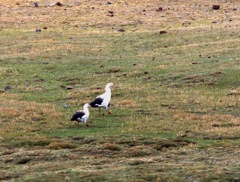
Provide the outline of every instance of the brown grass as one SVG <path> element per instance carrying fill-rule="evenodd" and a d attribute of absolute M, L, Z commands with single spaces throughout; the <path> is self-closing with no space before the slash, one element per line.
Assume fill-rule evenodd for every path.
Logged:
<path fill-rule="evenodd" d="M 76 145 L 66 142 L 54 142 L 50 143 L 47 147 L 47 148 L 56 150 L 63 149 L 71 149 L 76 148 Z"/>
<path fill-rule="evenodd" d="M 41 130 L 42 126 L 46 130 L 50 130 L 56 127 L 61 127 L 62 123 L 57 121 L 63 117 L 63 114 L 57 111 L 54 105 L 44 103 L 44 104 L 33 102 L 29 102 L 16 100 L 12 94 L 6 94 L 4 98 L 1 98 L 1 104 L 0 111 L 2 116 L 0 120 L 2 126 L 0 130 L 4 137 L 6 139 L 21 135 L 25 132 L 29 132 Z"/>

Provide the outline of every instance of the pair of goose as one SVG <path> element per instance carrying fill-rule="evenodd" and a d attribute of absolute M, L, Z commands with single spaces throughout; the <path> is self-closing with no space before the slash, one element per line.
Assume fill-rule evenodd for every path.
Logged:
<path fill-rule="evenodd" d="M 78 111 L 72 116 L 71 121 L 77 121 L 78 123 L 82 122 L 86 124 L 86 126 L 90 126 L 87 123 L 88 117 L 89 119 L 90 113 L 88 107 L 99 108 L 99 115 L 100 113 L 100 108 L 105 108 L 105 110 L 109 113 L 107 114 L 111 114 L 113 113 L 109 110 L 109 106 L 111 98 L 111 88 L 109 87 L 113 86 L 113 83 L 107 83 L 105 87 L 105 93 L 102 94 L 98 96 L 90 103 L 88 103 L 84 104 L 83 109 Z"/>

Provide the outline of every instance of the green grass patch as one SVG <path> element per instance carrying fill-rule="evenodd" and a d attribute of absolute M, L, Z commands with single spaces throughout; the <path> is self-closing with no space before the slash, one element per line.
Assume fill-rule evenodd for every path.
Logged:
<path fill-rule="evenodd" d="M 228 181 L 234 180 L 237 162 L 230 159 L 236 154 L 235 147 L 239 141 L 239 100 L 240 90 L 239 85 L 240 71 L 239 62 L 240 52 L 236 9 L 233 3 L 222 2 L 219 11 L 212 10 L 207 1 L 203 3 L 193 2 L 161 2 L 161 7 L 152 2 L 121 1 L 109 3 L 86 1 L 80 3 L 64 2 L 62 6 L 49 6 L 47 2 L 39 1 L 39 7 L 34 7 L 34 3 L 27 3 L 20 0 L 11 4 L 3 0 L 1 16 L 3 25 L 0 31 L 0 134 L 0 139 L 3 157 L 0 157 L 1 166 L 6 171 L 0 174 L 0 179 L 7 180 L 16 178 L 26 181 L 41 179 L 66 180 L 115 181 L 119 179 L 123 181 L 135 180 L 152 181 L 172 181 L 220 180 L 219 174 L 226 170 L 222 177 Z M 98 109 L 90 108 L 89 127 L 69 121 L 72 115 L 85 104 L 104 92 L 104 88 L 107 82 L 113 82 L 111 106 L 112 115 L 107 115 L 103 109 L 104 116 L 98 116 Z M 8 163 L 15 166 L 29 165 L 38 172 L 24 170 L 14 175 L 16 168 L 8 169 Z M 25 150 L 37 150 L 42 149 L 43 156 L 37 154 L 30 157 Z M 228 164 L 233 167 L 225 169 L 221 164 Z M 201 155 L 213 157 L 199 159 Z M 66 162 L 59 166 L 56 161 Z M 22 153 L 27 155 L 17 160 Z M 49 161 L 48 155 L 55 156 Z M 111 164 L 110 169 L 106 164 Z M 228 155 L 229 159 L 223 157 Z M 231 152 L 227 153 L 228 148 Z"/>

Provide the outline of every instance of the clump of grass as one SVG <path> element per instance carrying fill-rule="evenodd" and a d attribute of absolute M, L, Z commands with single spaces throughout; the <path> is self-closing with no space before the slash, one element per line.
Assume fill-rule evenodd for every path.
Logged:
<path fill-rule="evenodd" d="M 138 160 L 134 160 L 136 161 L 130 161 L 128 164 L 132 166 L 134 166 L 144 164 L 144 161 Z"/>
<path fill-rule="evenodd" d="M 154 145 L 153 148 L 157 150 L 161 150 L 165 148 L 175 147 L 178 145 L 173 142 L 174 141 L 168 140 L 163 140 L 159 142 L 156 142 L 158 143 Z"/>
<path fill-rule="evenodd" d="M 107 73 L 117 73 L 121 71 L 121 68 L 119 67 L 113 67 L 107 71 L 109 72 Z"/>
<path fill-rule="evenodd" d="M 129 156 L 134 157 L 142 157 L 151 155 L 151 151 L 148 150 L 148 149 L 137 146 L 132 148 L 129 150 Z"/>
<path fill-rule="evenodd" d="M 27 140 L 17 141 L 11 142 L 7 145 L 10 147 L 32 147 L 39 146 L 41 147 L 46 146 L 50 144 L 51 140 L 45 139 L 37 139 L 35 140 Z"/>
<path fill-rule="evenodd" d="M 59 142 L 55 141 L 57 142 L 51 142 L 47 147 L 47 148 L 56 150 L 63 149 L 72 149 L 78 147 L 75 145 L 70 143 L 64 142 Z"/>
<path fill-rule="evenodd" d="M 121 151 L 122 148 L 118 145 L 116 144 L 110 143 L 108 143 L 102 146 L 104 147 L 101 148 L 114 151 Z"/>

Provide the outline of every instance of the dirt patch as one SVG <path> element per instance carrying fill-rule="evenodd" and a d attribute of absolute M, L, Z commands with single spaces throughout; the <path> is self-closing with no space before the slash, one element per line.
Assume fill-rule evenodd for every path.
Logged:
<path fill-rule="evenodd" d="M 42 173 L 62 179 L 67 178 L 71 179 L 80 178 L 84 180 L 104 179 L 113 180 L 113 176 L 117 177 L 121 180 L 126 179 L 161 179 L 163 180 L 168 178 L 168 175 L 174 172 L 176 178 L 189 181 L 200 179 L 219 180 L 222 178 L 227 179 L 240 179 L 240 177 L 237 173 L 240 159 L 240 154 L 237 147 L 225 147 L 227 148 L 218 147 L 209 149 L 193 148 L 191 142 L 182 139 L 166 140 L 159 139 L 131 138 L 115 143 L 116 139 L 105 138 L 107 143 L 99 144 L 103 141 L 99 140 L 86 144 L 82 143 L 73 149 L 69 148 L 55 150 L 39 147 L 25 149 L 23 148 L 12 149 L 1 147 L 0 161 L 3 170 L 0 174 L 0 180 L 6 180 L 12 178 L 19 179 L 23 179 L 38 170 L 39 176 Z M 78 144 L 77 140 L 68 139 L 64 142 Z M 16 173 L 15 169 L 21 168 L 21 172 Z M 203 173 L 207 170 L 212 173 Z M 119 174 L 125 174 L 124 178 Z M 16 167 L 9 168 L 8 165 Z M 31 179 L 36 179 L 33 175 Z M 60 177 L 59 174 L 65 174 Z M 186 175 L 180 175 L 184 173 Z"/>

